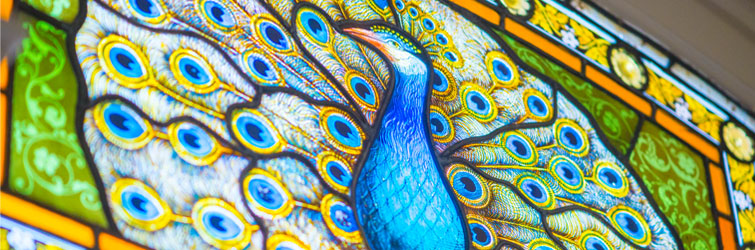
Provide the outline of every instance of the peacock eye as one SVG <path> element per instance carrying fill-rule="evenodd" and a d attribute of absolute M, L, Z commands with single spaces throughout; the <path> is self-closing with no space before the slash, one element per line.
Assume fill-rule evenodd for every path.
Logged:
<path fill-rule="evenodd" d="M 191 215 L 193 227 L 203 240 L 216 247 L 222 249 L 234 248 L 239 249 L 246 247 L 250 242 L 252 230 L 252 226 L 245 221 L 240 213 L 236 210 L 234 206 L 220 199 L 214 198 L 203 198 L 194 204 Z"/>
<path fill-rule="evenodd" d="M 400 48 L 400 44 L 397 42 L 392 40 L 388 42 L 393 46 L 397 48 Z"/>

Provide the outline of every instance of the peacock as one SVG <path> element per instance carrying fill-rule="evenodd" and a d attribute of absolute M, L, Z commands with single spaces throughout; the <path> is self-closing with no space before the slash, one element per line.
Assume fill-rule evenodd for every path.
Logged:
<path fill-rule="evenodd" d="M 75 49 L 87 96 L 80 124 L 84 149 L 91 155 L 93 171 L 98 174 L 109 217 L 122 237 L 155 249 L 538 249 L 678 249 L 677 236 L 629 168 L 605 142 L 589 116 L 559 85 L 526 70 L 493 33 L 440 0 L 373 0 L 89 0 L 86 5 L 86 18 L 75 36 Z"/>

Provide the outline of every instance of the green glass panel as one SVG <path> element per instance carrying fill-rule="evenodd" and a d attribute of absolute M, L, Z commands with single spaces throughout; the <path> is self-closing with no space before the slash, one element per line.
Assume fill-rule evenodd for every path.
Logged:
<path fill-rule="evenodd" d="M 520 59 L 531 67 L 554 80 L 579 101 L 594 118 L 610 143 L 623 154 L 626 154 L 629 147 L 639 120 L 638 115 L 630 108 L 603 91 L 594 86 L 581 78 L 573 74 L 510 37 L 499 33 L 504 40 L 514 51 Z"/>
<path fill-rule="evenodd" d="M 644 183 L 659 207 L 677 231 L 683 243 L 685 249 L 716 249 L 717 229 L 712 215 L 704 163 L 701 157 L 691 149 L 670 135 L 658 126 L 650 122 L 645 122 L 642 127 L 630 159 L 630 163 Z"/>
<path fill-rule="evenodd" d="M 42 12 L 47 14 L 56 19 L 66 22 L 72 22 L 75 18 L 78 13 L 79 9 L 79 1 L 75 0 L 22 0 L 34 8 Z"/>
<path fill-rule="evenodd" d="M 15 69 L 12 88 L 12 126 L 9 179 L 9 186 L 12 191 L 67 214 L 91 223 L 106 227 L 107 222 L 99 197 L 99 193 L 79 143 L 75 127 L 77 96 L 77 80 L 68 58 L 64 32 L 43 21 L 36 20 L 28 16 L 23 16 L 22 25 L 29 35 L 23 41 L 15 63 Z"/>

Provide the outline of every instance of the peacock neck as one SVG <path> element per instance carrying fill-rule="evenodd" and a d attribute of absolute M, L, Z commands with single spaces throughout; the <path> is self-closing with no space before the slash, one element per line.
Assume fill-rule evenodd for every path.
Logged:
<path fill-rule="evenodd" d="M 403 67 L 414 67 L 412 68 L 396 68 L 394 76 L 395 78 L 393 91 L 387 104 L 386 110 L 381 127 L 381 131 L 389 131 L 396 128 L 410 129 L 418 137 L 413 139 L 422 139 L 423 144 L 427 136 L 422 126 L 425 121 L 424 112 L 426 97 L 428 93 L 428 76 L 426 68 L 423 63 L 414 63 Z M 395 126 L 402 123 L 405 126 Z M 410 131 L 403 131 L 404 133 Z"/>

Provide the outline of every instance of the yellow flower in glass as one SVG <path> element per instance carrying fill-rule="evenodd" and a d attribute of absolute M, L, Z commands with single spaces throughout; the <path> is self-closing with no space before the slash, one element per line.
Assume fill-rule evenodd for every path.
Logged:
<path fill-rule="evenodd" d="M 520 16 L 526 16 L 532 7 L 532 6 L 528 0 L 502 0 L 503 5 L 507 8 L 509 12 L 515 15 Z"/>
<path fill-rule="evenodd" d="M 636 89 L 641 89 L 647 82 L 646 71 L 637 58 L 624 48 L 620 47 L 615 47 L 610 52 L 609 57 L 612 71 L 627 85 Z"/>
<path fill-rule="evenodd" d="M 753 141 L 743 129 L 733 123 L 729 123 L 724 126 L 723 131 L 723 135 L 724 141 L 731 154 L 736 158 L 743 161 L 751 161 L 755 152 L 755 148 L 753 148 Z"/>

